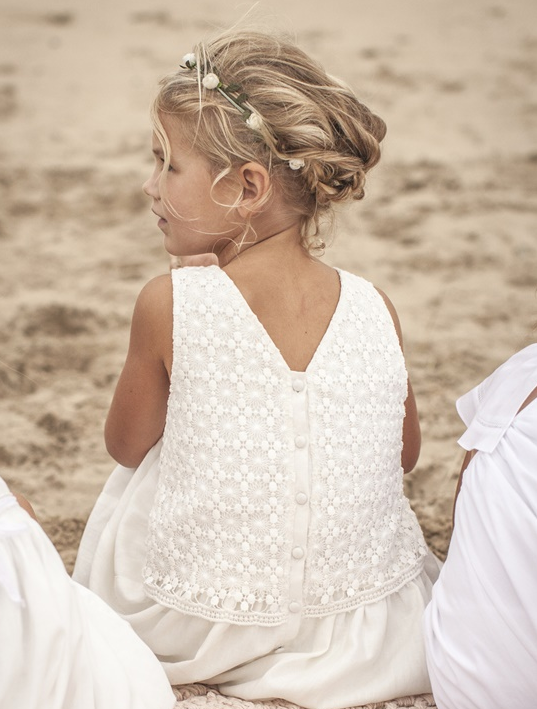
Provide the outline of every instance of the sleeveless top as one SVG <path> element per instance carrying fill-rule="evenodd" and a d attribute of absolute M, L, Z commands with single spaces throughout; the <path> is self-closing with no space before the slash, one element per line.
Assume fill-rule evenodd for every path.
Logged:
<path fill-rule="evenodd" d="M 305 372 L 293 372 L 231 279 L 218 266 L 178 269 L 173 271 L 173 366 L 157 488 L 149 519 L 144 584 L 147 595 L 166 607 L 214 621 L 271 626 L 288 622 L 290 616 L 324 616 L 374 602 L 395 591 L 421 572 L 427 549 L 417 520 L 403 492 L 401 458 L 404 405 L 407 393 L 407 374 L 395 327 L 382 298 L 368 281 L 340 270 L 340 299 L 326 332 Z"/>

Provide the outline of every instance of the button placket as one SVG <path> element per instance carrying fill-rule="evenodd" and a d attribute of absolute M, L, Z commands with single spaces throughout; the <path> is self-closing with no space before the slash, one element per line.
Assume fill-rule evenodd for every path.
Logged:
<path fill-rule="evenodd" d="M 309 431 L 308 408 L 307 383 L 305 373 L 294 373 L 291 383 L 292 391 L 294 441 L 295 503 L 295 513 L 291 554 L 291 568 L 289 588 L 289 632 L 296 632 L 300 623 L 302 604 L 308 529 L 310 517 L 309 498 L 310 484 L 309 480 L 310 474 Z"/>

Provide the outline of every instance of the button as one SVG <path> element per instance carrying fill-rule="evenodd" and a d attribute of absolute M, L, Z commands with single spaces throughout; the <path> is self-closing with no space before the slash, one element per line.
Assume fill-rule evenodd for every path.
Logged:
<path fill-rule="evenodd" d="M 304 390 L 305 386 L 305 382 L 301 379 L 296 378 L 298 379 L 293 380 L 292 385 L 293 390 L 298 393 L 302 392 Z"/>
<path fill-rule="evenodd" d="M 292 550 L 292 554 L 293 558 L 298 560 L 299 559 L 303 558 L 304 554 L 304 552 L 303 548 L 297 546 Z"/>
<path fill-rule="evenodd" d="M 295 497 L 295 501 L 300 505 L 305 505 L 308 500 L 308 496 L 303 492 L 298 492 Z"/>
<path fill-rule="evenodd" d="M 301 435 L 297 435 L 295 439 L 295 444 L 297 448 L 304 448 L 307 444 L 307 438 Z"/>
<path fill-rule="evenodd" d="M 289 611 L 292 613 L 297 613 L 300 611 L 301 607 L 300 603 L 296 601 L 292 601 L 289 605 Z"/>

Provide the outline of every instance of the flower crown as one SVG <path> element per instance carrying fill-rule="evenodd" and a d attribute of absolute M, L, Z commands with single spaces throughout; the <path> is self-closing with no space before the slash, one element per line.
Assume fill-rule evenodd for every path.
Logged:
<path fill-rule="evenodd" d="M 254 111 L 250 108 L 244 105 L 248 100 L 248 95 L 241 91 L 241 87 L 237 84 L 230 84 L 226 86 L 221 82 L 217 74 L 211 72 L 204 75 L 201 82 L 204 87 L 209 90 L 216 90 L 236 109 L 240 112 L 242 118 L 248 127 L 255 131 L 261 131 L 263 124 L 262 118 Z M 188 53 L 183 57 L 181 67 L 192 70 L 197 66 L 196 55 L 193 53 Z M 287 161 L 291 170 L 297 170 L 302 168 L 305 164 L 304 160 L 300 158 L 292 158 Z"/>

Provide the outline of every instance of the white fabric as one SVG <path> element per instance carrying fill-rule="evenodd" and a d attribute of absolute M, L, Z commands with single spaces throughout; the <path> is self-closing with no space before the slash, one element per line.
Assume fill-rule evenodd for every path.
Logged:
<path fill-rule="evenodd" d="M 500 709 L 535 706 L 537 693 L 537 400 L 516 414 L 522 404 L 537 384 L 537 345 L 532 345 L 513 357 L 479 386 L 460 400 L 457 404 L 472 435 L 462 441 L 477 451 L 465 472 L 456 507 L 455 525 L 447 559 L 433 592 L 433 598 L 426 611 L 424 622 L 428 664 L 436 702 L 439 709 Z"/>
<path fill-rule="evenodd" d="M 163 671 L 154 655 L 140 640 L 125 621 L 121 619 L 97 596 L 70 579 L 57 552 L 41 528 L 18 504 L 0 477 L 0 708 L 5 709 L 110 709 L 171 709 L 175 704 L 174 695 Z"/>
<path fill-rule="evenodd" d="M 459 414 L 467 427 L 467 431 L 461 437 L 458 442 L 466 450 L 478 450 L 491 453 L 512 423 L 521 405 L 532 389 L 536 379 L 537 343 L 527 347 L 514 355 L 479 385 L 463 396 L 456 403 Z"/>
<path fill-rule="evenodd" d="M 300 610 L 302 617 L 329 615 L 380 599 L 420 573 L 427 551 L 416 518 L 402 492 L 401 435 L 408 378 L 395 327 L 383 300 L 370 283 L 352 274 L 340 272 L 341 295 L 328 329 L 303 377 L 292 372 L 233 282 L 221 268 L 214 267 L 173 270 L 174 332 L 173 367 L 157 489 L 150 517 L 147 566 L 144 570 L 147 594 L 164 605 L 205 618 L 245 624 L 278 625 Z M 310 500 L 302 506 L 294 497 L 303 490 Z"/>
<path fill-rule="evenodd" d="M 175 472 L 172 485 L 161 485 L 163 475 L 171 475 L 171 461 L 161 468 L 164 441 L 157 444 L 135 471 L 116 467 L 94 509 L 81 545 L 74 575 L 118 610 L 159 657 L 173 685 L 201 681 L 219 685 L 220 691 L 246 699 L 278 697 L 315 709 L 332 709 L 429 691 L 420 622 L 438 572 L 438 563 L 427 551 L 419 526 L 402 492 L 402 472 L 400 467 L 401 407 L 406 389 L 406 374 L 396 336 L 384 304 L 368 283 L 344 273 L 339 306 L 306 373 L 291 372 L 229 278 L 217 269 L 184 269 L 175 279 L 188 279 L 188 300 L 202 312 L 193 279 L 202 277 L 219 284 L 211 299 L 234 312 L 241 349 L 247 351 L 249 342 L 261 341 L 253 348 L 278 375 L 273 392 L 282 387 L 291 441 L 302 435 L 307 445 L 290 446 L 291 459 L 273 481 L 287 493 L 269 514 L 288 515 L 292 526 L 269 517 L 267 528 L 285 534 L 287 558 L 282 572 L 288 575 L 288 604 L 284 622 L 272 626 L 212 620 L 202 616 L 204 611 L 183 613 L 171 604 L 154 602 L 141 581 L 146 559 L 146 532 L 154 501 L 173 496 L 179 501 L 186 496 Z M 331 563 L 336 565 L 363 540 L 367 554 L 366 566 L 379 591 L 374 602 L 363 599 L 353 610 L 314 617 L 304 612 L 304 581 L 311 558 L 324 565 L 323 572 L 328 579 Z M 394 399 L 386 398 L 383 412 L 360 409 L 360 399 L 369 402 L 368 393 L 351 388 L 351 397 L 342 382 L 363 376 L 366 387 L 394 389 Z M 393 467 L 370 470 L 371 477 L 353 469 L 353 460 L 386 461 L 374 427 L 392 426 L 397 419 L 398 441 L 391 432 L 385 441 Z M 386 564 L 388 581 L 399 579 L 388 594 L 375 567 L 390 553 L 382 547 L 392 542 L 400 567 L 396 572 Z M 324 469 L 315 468 L 316 444 L 328 450 L 331 443 L 337 450 Z M 353 334 L 361 331 L 360 348 L 373 360 L 355 366 Z M 203 467 L 211 449 L 200 435 L 196 461 Z M 184 356 L 195 359 L 201 348 L 187 339 Z M 185 499 L 188 505 L 202 496 L 193 483 Z M 381 511 L 375 505 L 375 494 L 384 495 L 388 485 L 390 492 Z M 368 323 L 366 329 L 352 329 L 349 314 Z M 176 344 L 191 333 L 182 331 L 174 323 Z M 231 426 L 240 441 L 241 425 L 230 415 Z M 267 491 L 259 484 L 267 503 L 276 491 L 273 484 Z M 172 559 L 182 538 L 179 534 L 169 547 Z M 227 495 L 241 507 L 241 489 Z M 376 510 L 367 524 L 362 518 L 364 508 Z M 356 539 L 355 512 L 361 522 L 360 539 Z M 375 316 L 376 328 L 363 312 L 370 308 Z M 329 435 L 319 427 L 338 422 Z M 230 505 L 225 511 L 231 522 L 236 511 Z M 344 578 L 352 578 L 350 555 Z M 273 561 L 276 569 L 280 546 L 275 545 Z M 202 406 L 214 407 L 209 392 Z M 362 567 L 354 577 L 369 580 Z M 202 340 L 210 326 L 198 326 Z M 180 358 L 174 357 L 174 370 L 183 366 Z M 164 546 L 170 535 L 164 530 L 160 544 Z M 212 369 L 200 367 L 199 380 Z M 208 482 L 203 477 L 194 481 L 200 488 Z M 347 353 L 349 362 L 343 364 L 339 352 Z M 353 442 L 353 435 L 363 436 L 358 447 Z M 198 550 L 184 558 L 192 564 Z M 257 387 L 249 386 L 244 395 L 251 396 Z M 258 470 L 253 463 L 251 470 L 261 477 L 264 469 Z M 196 433 L 186 432 L 185 446 Z M 326 558 L 323 542 L 334 554 Z M 331 407 L 318 400 L 321 391 Z M 238 358 L 228 365 L 236 372 Z M 264 391 L 263 396 L 270 402 L 272 392 Z M 188 549 L 197 540 L 188 536 Z M 334 589 L 327 588 L 327 595 L 334 598 Z M 246 426 L 256 420 L 248 415 Z M 268 561 L 274 550 L 266 549 Z M 368 376 L 380 377 L 380 384 Z"/>

